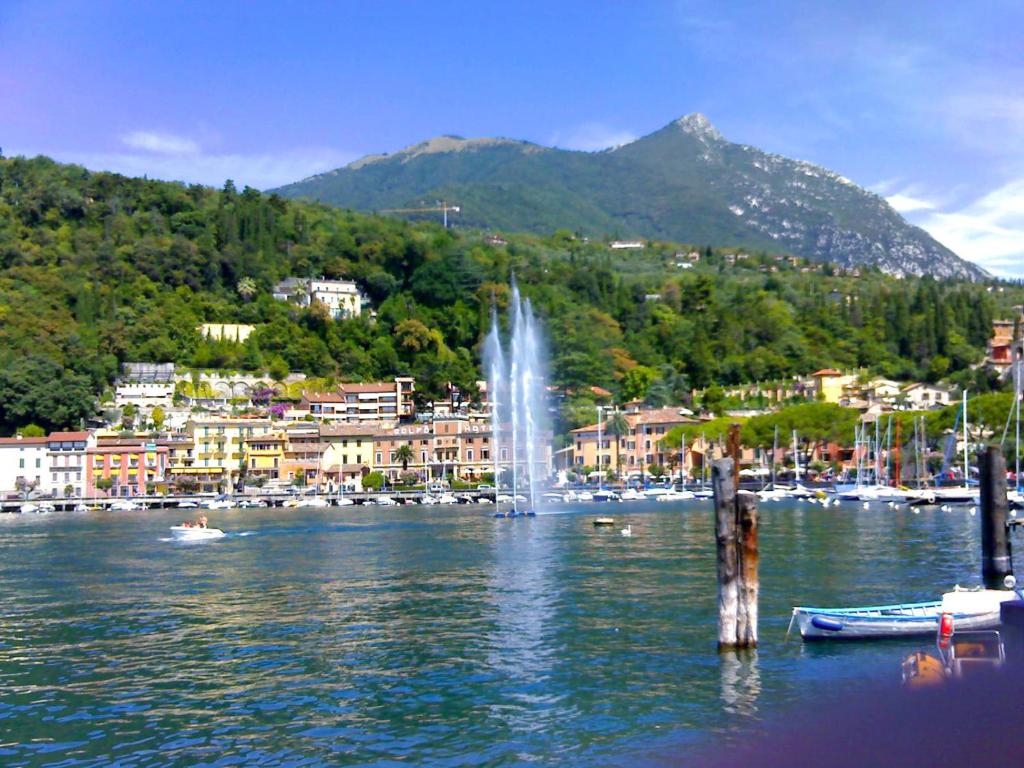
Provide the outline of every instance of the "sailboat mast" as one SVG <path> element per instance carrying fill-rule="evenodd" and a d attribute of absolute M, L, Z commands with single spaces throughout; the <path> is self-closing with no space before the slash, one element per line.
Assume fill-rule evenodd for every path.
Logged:
<path fill-rule="evenodd" d="M 1016 414 L 1015 435 L 1015 488 L 1019 493 L 1022 489 L 1021 476 L 1021 463 L 1020 459 L 1021 435 L 1021 409 L 1022 391 L 1024 391 L 1024 363 L 1018 350 L 1014 373 L 1014 385 Z"/>
<path fill-rule="evenodd" d="M 773 444 L 771 462 L 771 486 L 773 491 L 776 489 L 776 460 L 778 436 L 778 424 L 774 426 Z"/>
<path fill-rule="evenodd" d="M 800 479 L 799 449 L 798 444 L 797 431 L 793 430 L 792 436 L 793 440 L 794 457 L 795 473 L 796 483 L 799 483 Z"/>
<path fill-rule="evenodd" d="M 969 466 L 968 443 L 967 406 L 967 389 L 963 390 L 963 436 L 964 446 L 963 450 L 964 470 L 964 483 L 965 489 L 969 484 Z"/>

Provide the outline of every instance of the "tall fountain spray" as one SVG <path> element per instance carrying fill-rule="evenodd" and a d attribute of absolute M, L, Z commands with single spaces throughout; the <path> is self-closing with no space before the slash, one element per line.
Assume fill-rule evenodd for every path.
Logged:
<path fill-rule="evenodd" d="M 541 441 L 545 439 L 547 410 L 543 346 L 540 331 L 529 299 L 522 300 L 517 284 L 512 281 L 511 334 L 507 364 L 503 350 L 500 327 L 496 312 L 492 311 L 492 327 L 485 343 L 484 361 L 488 374 L 488 394 L 492 409 L 492 452 L 494 456 L 496 482 L 503 474 L 510 475 L 513 501 L 512 515 L 520 514 L 518 500 L 520 489 L 527 491 L 530 511 L 537 510 L 540 483 L 547 472 L 544 450 Z"/>
<path fill-rule="evenodd" d="M 505 381 L 505 361 L 501 341 L 500 330 L 496 308 L 492 306 L 491 317 L 491 329 L 486 339 L 484 349 L 484 362 L 487 372 L 488 389 L 487 393 L 491 408 L 491 419 L 492 437 L 491 454 L 495 486 L 498 487 L 500 475 L 500 448 L 502 444 L 502 422 L 501 413 L 502 407 L 507 401 L 507 392 L 503 391 L 501 386 Z"/>

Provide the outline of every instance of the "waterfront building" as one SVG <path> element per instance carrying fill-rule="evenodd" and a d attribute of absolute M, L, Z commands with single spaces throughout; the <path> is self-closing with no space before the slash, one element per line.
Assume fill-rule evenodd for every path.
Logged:
<path fill-rule="evenodd" d="M 618 454 L 623 477 L 640 476 L 652 464 L 667 467 L 675 463 L 677 451 L 661 443 L 667 434 L 675 427 L 697 422 L 680 407 L 645 409 L 623 414 L 628 426 L 626 433 L 617 437 L 608 433 L 608 415 L 604 417 L 600 425 L 594 424 L 572 430 L 572 454 L 564 460 L 578 470 L 587 467 L 616 471 L 616 457 L 615 440 L 619 441 Z"/>
<path fill-rule="evenodd" d="M 274 426 L 269 419 L 239 416 L 235 417 L 214 416 L 192 419 L 186 430 L 193 443 L 192 471 L 188 473 L 177 471 L 171 474 L 198 474 L 197 469 L 207 470 L 207 476 L 220 476 L 222 488 L 232 489 L 240 477 L 244 451 L 243 441 L 247 438 L 269 434 Z"/>
<path fill-rule="evenodd" d="M 362 490 L 362 479 L 373 469 L 374 447 L 374 435 L 381 428 L 380 424 L 369 423 L 359 424 L 334 424 L 322 423 L 320 427 L 320 436 L 324 449 L 322 464 L 324 476 L 329 484 L 336 486 L 341 484 L 347 490 L 357 492 Z"/>
<path fill-rule="evenodd" d="M 321 443 L 318 422 L 299 422 L 288 425 L 284 431 L 283 459 L 280 466 L 279 479 L 288 483 L 306 486 L 320 486 L 323 472 L 323 455 L 326 445 Z"/>
<path fill-rule="evenodd" d="M 74 432 L 53 432 L 47 438 L 47 472 L 43 480 L 43 491 L 48 495 L 60 497 L 81 497 L 86 487 L 84 472 L 86 463 L 85 458 L 86 451 L 93 439 L 89 432 L 76 431 Z"/>
<path fill-rule="evenodd" d="M 48 450 L 48 442 L 46 437 L 18 437 L 0 438 L 0 495 L 7 497 L 26 492 L 40 492 L 43 486 L 45 474 L 48 468 L 47 456 Z"/>
<path fill-rule="evenodd" d="M 97 438 L 97 443 L 85 449 L 85 495 L 90 497 L 97 496 L 138 496 L 166 489 L 168 474 L 168 448 L 146 439 Z"/>
<path fill-rule="evenodd" d="M 397 481 L 406 470 L 424 481 L 445 477 L 469 481 L 479 481 L 482 477 L 494 473 L 494 461 L 491 425 L 485 421 L 462 416 L 435 419 L 432 423 L 405 425 L 379 431 L 374 437 L 373 469 L 381 472 L 392 482 Z M 550 439 L 543 439 L 544 448 L 537 457 L 539 474 L 546 474 L 551 462 Z M 497 460 L 502 467 L 510 466 L 509 446 L 505 446 Z M 408 446 L 412 454 L 404 468 L 400 455 L 401 446 Z M 525 461 L 524 456 L 520 454 L 519 461 Z"/>
<path fill-rule="evenodd" d="M 278 432 L 245 438 L 243 442 L 245 473 L 245 482 L 247 486 L 254 485 L 254 481 L 261 481 L 265 483 L 274 483 L 280 479 L 282 466 L 285 459 L 285 447 L 286 439 L 283 433 Z"/>
<path fill-rule="evenodd" d="M 195 492 L 208 493 L 222 490 L 224 479 L 224 470 L 222 466 L 211 466 L 196 459 L 196 446 L 192 436 L 186 432 L 170 435 L 157 441 L 158 445 L 166 447 L 168 451 L 168 481 L 171 489 L 181 492 Z"/>

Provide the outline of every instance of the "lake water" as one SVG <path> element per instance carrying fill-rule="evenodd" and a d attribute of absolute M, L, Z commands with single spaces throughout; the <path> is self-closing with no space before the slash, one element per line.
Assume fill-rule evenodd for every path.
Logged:
<path fill-rule="evenodd" d="M 793 604 L 852 604 L 932 598 L 955 583 L 976 584 L 980 571 L 978 521 L 968 513 L 786 504 L 761 505 L 761 648 L 742 658 L 716 654 L 716 595 L 711 510 L 708 502 L 576 506 L 532 519 L 494 520 L 485 506 L 230 511 L 209 514 L 231 536 L 203 544 L 177 544 L 165 538 L 181 512 L 0 515 L 0 764 L 5 766 L 316 765 L 627 765 L 729 740 L 781 712 L 854 682 L 897 679 L 901 657 L 921 641 L 803 646 L 784 637 Z M 595 530 L 591 519 L 598 513 L 615 515 L 615 529 Z M 632 524 L 633 538 L 618 535 L 625 523 Z"/>

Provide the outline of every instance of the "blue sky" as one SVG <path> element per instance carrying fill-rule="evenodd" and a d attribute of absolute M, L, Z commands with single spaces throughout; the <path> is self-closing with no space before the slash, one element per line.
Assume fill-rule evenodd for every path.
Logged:
<path fill-rule="evenodd" d="M 622 2 L 236 3 L 20 2 L 0 1 L 0 145 L 6 155 L 42 153 L 95 168 L 220 185 L 227 177 L 265 189 L 343 164 L 364 154 L 391 151 L 434 135 L 507 136 L 575 149 L 597 150 L 654 131 L 681 115 L 700 110 L 731 140 L 824 165 L 889 198 L 900 211 L 962 255 L 1000 274 L 1024 277 L 1024 4 L 1016 2 Z"/>

